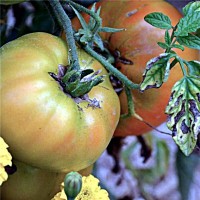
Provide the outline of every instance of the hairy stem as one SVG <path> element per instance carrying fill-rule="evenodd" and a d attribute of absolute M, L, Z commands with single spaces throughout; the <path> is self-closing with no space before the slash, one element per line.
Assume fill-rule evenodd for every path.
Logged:
<path fill-rule="evenodd" d="M 62 6 L 59 1 L 60 0 L 49 0 L 49 2 L 56 17 L 61 26 L 64 30 L 66 35 L 67 42 L 69 47 L 69 54 L 70 54 L 73 65 L 73 69 L 77 70 L 81 69 L 80 68 L 78 60 L 78 57 L 76 49 L 76 46 L 74 38 L 73 31 L 70 18 L 68 16 L 65 12 Z"/>
<path fill-rule="evenodd" d="M 122 81 L 123 84 L 130 89 L 139 89 L 139 84 L 136 84 L 129 80 L 128 78 L 112 65 L 108 62 L 101 56 L 97 53 L 90 47 L 87 45 L 82 47 L 83 49 L 97 60 L 111 73 L 121 81 Z"/>
<path fill-rule="evenodd" d="M 134 105 L 132 97 L 132 93 L 130 89 L 126 87 L 125 86 L 126 97 L 127 95 L 128 107 L 128 114 L 129 116 L 133 116 L 135 113 Z"/>

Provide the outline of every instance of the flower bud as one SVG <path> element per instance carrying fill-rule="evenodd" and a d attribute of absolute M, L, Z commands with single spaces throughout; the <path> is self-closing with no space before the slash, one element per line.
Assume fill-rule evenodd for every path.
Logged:
<path fill-rule="evenodd" d="M 66 197 L 74 198 L 78 195 L 81 190 L 82 186 L 82 176 L 77 172 L 72 172 L 68 173 L 65 177 L 64 182 L 64 188 L 65 194 L 68 196 Z"/>

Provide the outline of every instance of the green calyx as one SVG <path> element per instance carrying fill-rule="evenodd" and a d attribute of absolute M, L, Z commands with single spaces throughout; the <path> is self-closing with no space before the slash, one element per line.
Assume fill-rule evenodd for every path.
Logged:
<path fill-rule="evenodd" d="M 69 199 L 73 199 L 80 193 L 82 186 L 82 176 L 77 172 L 72 172 L 68 173 L 65 177 L 64 182 L 64 189 L 65 193 L 68 198 Z"/>
<path fill-rule="evenodd" d="M 61 65 L 59 65 L 58 70 L 58 74 L 56 75 L 52 73 L 48 73 L 57 81 L 58 81 L 64 92 L 72 96 L 73 98 L 80 97 L 86 94 L 95 86 L 103 82 L 103 75 L 99 75 L 99 74 L 101 71 L 99 70 L 95 72 L 94 71 L 93 69 L 86 69 L 82 70 L 82 69 L 77 70 L 73 69 L 73 66 L 71 66 L 67 68 Z"/>

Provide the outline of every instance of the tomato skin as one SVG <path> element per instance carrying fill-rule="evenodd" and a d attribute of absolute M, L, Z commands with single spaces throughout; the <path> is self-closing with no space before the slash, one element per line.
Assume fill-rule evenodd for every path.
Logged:
<path fill-rule="evenodd" d="M 15 159 L 36 167 L 61 172 L 78 171 L 94 163 L 105 149 L 110 141 L 118 122 L 120 110 L 118 97 L 113 89 L 108 76 L 106 76 L 104 81 L 100 84 L 92 89 L 88 94 L 89 98 L 99 100 L 101 108 L 95 108 L 88 106 L 88 102 L 82 101 L 77 105 L 73 99 L 63 93 L 58 84 L 49 74 L 49 72 L 57 73 L 59 64 L 66 66 L 68 65 L 68 50 L 65 42 L 59 38 L 46 33 L 33 33 L 24 36 L 1 47 L 1 70 L 2 74 L 1 79 L 1 132 L 2 136 L 9 145 L 11 153 Z M 107 73 L 100 63 L 95 60 L 83 51 L 78 49 L 79 60 L 82 68 L 91 68 L 95 70 L 102 70 L 101 74 L 107 75 Z"/>
<path fill-rule="evenodd" d="M 13 199 L 22 200 L 38 200 L 36 199 L 48 200 L 52 198 L 60 189 L 60 183 L 64 180 L 65 174 L 66 173 L 58 173 L 50 171 L 44 170 L 27 165 L 24 163 L 17 161 L 13 161 L 17 168 L 17 171 L 13 174 L 9 176 L 8 181 L 4 182 L 1 188 L 1 194 L 2 200 L 15 200 Z"/>
<path fill-rule="evenodd" d="M 101 33 L 102 39 L 107 41 L 109 50 L 113 53 L 116 49 L 120 52 L 120 56 L 132 61 L 133 65 L 126 65 L 119 62 L 116 64 L 120 71 L 124 74 L 131 80 L 136 83 L 141 83 L 142 79 L 142 75 L 145 69 L 146 64 L 151 58 L 155 57 L 164 52 L 157 44 L 157 41 L 164 42 L 164 37 L 165 31 L 154 27 L 144 21 L 144 17 L 148 14 L 154 12 L 161 12 L 169 16 L 172 21 L 172 25 L 176 25 L 181 17 L 180 12 L 170 4 L 164 1 L 141 1 L 119 0 L 116 5 L 115 2 L 111 0 L 104 0 L 96 4 L 98 9 L 101 5 L 101 17 L 103 26 L 117 28 L 124 28 L 127 30 L 115 33 Z M 146 121 L 155 127 L 167 120 L 164 111 L 170 97 L 171 89 L 175 82 L 182 77 L 182 73 L 178 65 L 171 70 L 169 80 L 158 89 L 150 89 L 142 93 L 136 90 L 132 91 L 136 112 Z M 134 117 L 130 117 L 125 119 L 121 119 L 114 134 L 116 136 L 141 135 L 153 129 Z M 199 60 L 199 51 L 191 49 L 185 47 L 185 51 L 174 49 L 181 57 L 187 60 Z M 127 113 L 127 100 L 124 90 L 120 95 L 121 114 Z M 80 25 L 75 18 L 73 23 L 76 30 Z M 83 16 L 87 18 L 89 16 Z"/>
<path fill-rule="evenodd" d="M 13 163 L 17 166 L 17 170 L 14 174 L 10 175 L 7 181 L 2 184 L 1 189 L 1 199 L 4 200 L 37 200 L 39 199 L 44 200 L 48 200 L 52 199 L 55 195 L 56 193 L 60 192 L 60 185 L 63 181 L 65 177 L 66 173 L 58 173 L 42 169 L 37 168 L 27 165 L 26 164 L 15 160 Z M 92 165 L 87 168 L 79 172 L 81 174 L 85 176 L 89 175 L 91 173 L 92 169 Z"/>

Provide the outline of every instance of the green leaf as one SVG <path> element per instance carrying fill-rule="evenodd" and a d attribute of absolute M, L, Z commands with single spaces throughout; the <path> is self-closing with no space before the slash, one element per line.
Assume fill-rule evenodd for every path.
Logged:
<path fill-rule="evenodd" d="M 181 45 L 177 44 L 173 44 L 172 47 L 173 48 L 177 48 L 182 50 L 183 51 L 184 51 L 184 47 Z"/>
<path fill-rule="evenodd" d="M 102 39 L 99 35 L 100 34 L 95 34 L 94 39 L 94 41 L 99 48 L 103 51 L 104 49 L 104 45 Z"/>
<path fill-rule="evenodd" d="M 171 42 L 171 38 L 168 30 L 166 30 L 165 33 L 165 43 L 169 45 L 170 45 L 172 41 Z"/>
<path fill-rule="evenodd" d="M 171 21 L 169 17 L 160 12 L 155 12 L 151 13 L 145 16 L 144 19 L 147 22 L 153 26 L 161 29 L 170 29 L 172 28 Z"/>
<path fill-rule="evenodd" d="M 80 22 L 82 27 L 83 27 L 84 30 L 87 30 L 88 28 L 88 26 L 85 20 L 81 14 L 72 6 L 71 6 L 75 13 Z"/>
<path fill-rule="evenodd" d="M 197 61 L 193 60 L 195 61 L 191 61 L 187 62 L 186 60 L 186 65 L 187 65 L 189 70 L 189 74 L 192 75 L 200 76 L 200 61 Z"/>
<path fill-rule="evenodd" d="M 187 47 L 195 49 L 200 50 L 200 38 L 194 35 L 189 33 L 188 36 L 181 36 L 183 37 L 179 36 L 177 37 L 177 41 L 182 45 L 187 46 Z"/>
<path fill-rule="evenodd" d="M 172 131 L 173 138 L 184 154 L 187 155 L 191 154 L 196 145 L 197 137 L 200 132 L 200 77 L 196 76 L 185 76 L 174 85 L 172 89 L 172 93 L 168 104 L 165 111 L 169 115 L 167 124 L 168 128 Z"/>
<path fill-rule="evenodd" d="M 177 26 L 177 31 L 175 31 L 175 36 L 188 36 L 188 33 L 195 32 L 199 27 L 200 29 L 200 12 L 193 12 L 195 13 L 190 13 L 184 17 L 180 19 L 180 20 Z"/>
<path fill-rule="evenodd" d="M 88 26 L 90 30 L 93 30 L 95 26 L 96 23 L 95 19 L 91 16 L 90 15 Z M 100 14 L 100 9 L 102 7 L 99 7 L 99 8 L 96 12 L 96 3 L 94 3 L 91 8 L 91 11 L 95 13 L 99 16 Z"/>
<path fill-rule="evenodd" d="M 195 1 L 197 2 L 191 2 L 186 5 L 183 9 L 183 11 L 184 15 L 188 15 L 188 14 L 196 12 L 200 12 L 200 1 Z"/>
<path fill-rule="evenodd" d="M 165 43 L 161 42 L 157 42 L 157 43 L 161 48 L 165 49 L 169 48 L 169 45 Z"/>
<path fill-rule="evenodd" d="M 196 36 L 199 37 L 200 37 L 200 27 L 196 32 Z"/>
<path fill-rule="evenodd" d="M 159 56 L 152 59 L 148 62 L 144 73 L 143 76 L 143 80 L 140 86 L 140 90 L 143 91 L 150 88 L 159 88 L 163 83 L 163 82 L 167 81 L 169 75 L 170 67 L 170 61 L 169 63 L 170 58 L 171 58 L 175 56 L 175 54 L 165 53 L 161 54 Z"/>
<path fill-rule="evenodd" d="M 187 157 L 179 150 L 177 151 L 176 160 L 176 166 L 178 178 L 179 186 L 179 190 L 181 195 L 181 199 L 184 200 L 188 200 L 189 192 L 191 184 L 193 181 L 194 173 L 198 164 L 200 160 L 200 157 L 199 159 L 198 155 L 192 154 L 188 157 Z"/>

